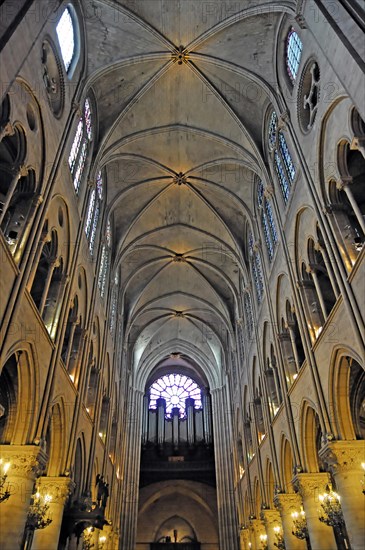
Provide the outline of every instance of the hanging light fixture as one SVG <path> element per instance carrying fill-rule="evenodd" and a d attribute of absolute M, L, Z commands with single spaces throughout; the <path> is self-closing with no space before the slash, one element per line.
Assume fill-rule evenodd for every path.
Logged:
<path fill-rule="evenodd" d="M 6 501 L 11 495 L 10 491 L 5 489 L 4 488 L 7 478 L 7 473 L 10 467 L 10 462 L 4 463 L 3 464 L 3 459 L 0 459 L 0 467 L 2 471 L 1 470 L 0 479 L 0 503 Z"/>
<path fill-rule="evenodd" d="M 32 530 L 43 529 L 49 525 L 52 521 L 52 520 L 48 513 L 49 511 L 49 504 L 52 499 L 50 495 L 42 495 L 38 492 L 32 495 L 31 504 L 28 513 L 26 527 Z"/>
<path fill-rule="evenodd" d="M 280 526 L 278 525 L 277 525 L 273 527 L 273 530 L 275 535 L 276 541 L 274 542 L 274 546 L 280 550 L 285 550 L 285 543 L 282 531 Z"/>
<path fill-rule="evenodd" d="M 308 531 L 307 524 L 304 511 L 302 507 L 300 511 L 300 512 L 295 511 L 291 514 L 293 521 L 293 527 L 292 534 L 298 538 L 299 539 L 303 540 L 308 538 Z"/>
<path fill-rule="evenodd" d="M 320 512 L 319 520 L 329 526 L 336 527 L 341 527 L 344 525 L 344 521 L 341 507 L 340 496 L 335 492 L 328 486 L 326 488 L 326 492 L 320 495 L 319 494 L 319 499 L 323 513 Z"/>

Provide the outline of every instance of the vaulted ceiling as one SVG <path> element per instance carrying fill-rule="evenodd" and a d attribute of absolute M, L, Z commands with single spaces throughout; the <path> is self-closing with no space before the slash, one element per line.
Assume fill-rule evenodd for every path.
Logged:
<path fill-rule="evenodd" d="M 245 219 L 252 219 L 255 177 L 265 177 L 266 169 L 262 154 L 262 130 L 267 107 L 275 100 L 276 72 L 276 37 L 285 13 L 294 14 L 296 1 L 264 1 L 206 2 L 199 0 L 163 0 L 103 1 L 93 0 L 93 10 L 85 19 L 85 30 L 88 44 L 88 77 L 86 86 L 92 88 L 96 99 L 99 126 L 96 162 L 106 170 L 108 212 L 113 225 L 114 239 L 114 265 L 120 264 L 125 329 L 129 344 L 129 357 L 136 371 L 147 377 L 150 368 L 174 353 L 179 353 L 201 365 L 207 373 L 210 385 L 220 385 L 229 336 L 234 330 L 238 299 L 243 282 L 247 282 L 243 250 Z"/>

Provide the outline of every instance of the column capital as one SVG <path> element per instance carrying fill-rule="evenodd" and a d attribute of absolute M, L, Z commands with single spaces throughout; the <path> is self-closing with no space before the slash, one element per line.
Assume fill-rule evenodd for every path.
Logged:
<path fill-rule="evenodd" d="M 318 494 L 324 491 L 327 485 L 331 482 L 330 475 L 328 472 L 320 472 L 316 473 L 299 473 L 295 476 L 293 480 L 293 484 L 303 499 L 307 497 L 318 497 Z"/>
<path fill-rule="evenodd" d="M 39 446 L 33 445 L 2 445 L 0 448 L 0 456 L 4 462 L 10 462 L 10 466 L 8 474 L 11 478 L 13 476 L 20 477 L 39 476 L 44 470 L 47 458 L 46 455 Z"/>
<path fill-rule="evenodd" d="M 276 509 L 280 511 L 285 514 L 289 513 L 291 509 L 292 511 L 296 510 L 302 506 L 302 501 L 301 496 L 297 493 L 279 493 L 274 496 L 274 502 Z"/>
<path fill-rule="evenodd" d="M 276 525 L 277 524 L 281 525 L 281 519 L 279 511 L 275 509 L 266 509 L 261 511 L 261 516 L 267 530 Z"/>
<path fill-rule="evenodd" d="M 49 494 L 52 498 L 52 503 L 59 503 L 63 505 L 68 497 L 71 493 L 75 485 L 71 478 L 67 477 L 53 477 L 43 476 L 38 479 L 38 489 L 41 494 Z"/>
<path fill-rule="evenodd" d="M 323 461 L 327 463 L 330 471 L 334 474 L 340 472 L 357 470 L 361 469 L 361 464 L 365 459 L 365 440 L 355 440 L 353 441 L 329 441 L 319 450 L 319 455 Z"/>

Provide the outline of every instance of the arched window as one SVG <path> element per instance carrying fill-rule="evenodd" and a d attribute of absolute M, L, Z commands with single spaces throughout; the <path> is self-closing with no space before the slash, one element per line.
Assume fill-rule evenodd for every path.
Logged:
<path fill-rule="evenodd" d="M 296 79 L 298 73 L 300 62 L 303 45 L 296 31 L 292 28 L 289 32 L 287 37 L 286 44 L 286 61 L 287 71 L 290 78 L 293 83 Z"/>
<path fill-rule="evenodd" d="M 75 55 L 75 32 L 73 19 L 69 8 L 66 8 L 63 12 L 59 21 L 56 27 L 56 31 L 61 51 L 61 53 L 66 72 L 70 71 L 69 70 Z"/>
<path fill-rule="evenodd" d="M 100 263 L 98 281 L 98 285 L 100 292 L 101 297 L 104 297 L 106 285 L 108 270 L 110 263 L 111 246 L 112 242 L 111 227 L 111 223 L 108 219 L 107 226 L 105 236 L 105 241 L 102 248 L 101 260 Z"/>
<path fill-rule="evenodd" d="M 268 146 L 273 156 L 275 171 L 278 179 L 285 204 L 288 202 L 291 187 L 296 175 L 296 171 L 292 157 L 284 135 L 282 131 L 278 129 L 278 124 L 276 112 L 273 111 L 270 118 L 268 130 Z"/>
<path fill-rule="evenodd" d="M 256 249 L 254 245 L 254 241 L 252 231 L 249 232 L 248 240 L 250 259 L 252 270 L 253 279 L 255 284 L 256 292 L 258 303 L 261 303 L 264 289 L 263 282 L 262 270 L 260 254 Z"/>
<path fill-rule="evenodd" d="M 243 298 L 244 311 L 245 315 L 245 320 L 246 328 L 248 336 L 252 336 L 251 335 L 253 331 L 253 324 L 254 326 L 253 319 L 251 297 L 249 293 L 245 291 Z"/>
<path fill-rule="evenodd" d="M 97 175 L 95 188 L 91 192 L 87 212 L 85 227 L 85 232 L 89 245 L 89 250 L 91 255 L 93 255 L 96 235 L 99 219 L 100 217 L 101 205 L 103 198 L 103 180 L 102 175 L 100 170 Z"/>
<path fill-rule="evenodd" d="M 180 416 L 185 417 L 185 401 L 188 397 L 194 399 L 194 408 L 202 408 L 201 395 L 201 389 L 195 381 L 185 375 L 172 373 L 162 377 L 154 382 L 150 388 L 150 402 L 149 406 L 152 410 L 157 408 L 157 401 L 160 397 L 166 400 L 166 416 L 171 417 L 173 408 L 178 407 L 180 410 Z"/>
<path fill-rule="evenodd" d="M 113 284 L 111 303 L 110 322 L 109 327 L 111 332 L 115 332 L 114 331 L 116 325 L 118 306 L 118 300 L 119 282 L 119 278 L 118 271 L 115 275 L 114 280 L 114 286 Z"/>
<path fill-rule="evenodd" d="M 69 155 L 68 161 L 70 170 L 73 177 L 73 182 L 76 193 L 78 193 L 85 166 L 90 143 L 92 140 L 92 119 L 90 101 L 87 97 L 83 107 L 82 115 L 80 117 L 74 138 Z"/>
<path fill-rule="evenodd" d="M 257 190 L 257 197 L 258 207 L 260 214 L 261 224 L 263 231 L 267 250 L 270 262 L 273 259 L 274 251 L 278 240 L 276 226 L 270 201 L 265 197 L 263 181 L 259 180 Z"/>

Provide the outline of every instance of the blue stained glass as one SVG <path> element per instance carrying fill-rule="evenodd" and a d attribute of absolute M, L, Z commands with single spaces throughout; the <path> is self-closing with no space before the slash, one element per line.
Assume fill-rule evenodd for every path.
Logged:
<path fill-rule="evenodd" d="M 279 132 L 279 142 L 280 150 L 282 157 L 283 158 L 286 170 L 291 181 L 292 183 L 294 180 L 296 171 L 293 163 L 291 155 L 288 148 L 286 140 L 282 132 Z"/>
<path fill-rule="evenodd" d="M 264 210 L 262 210 L 261 213 L 261 218 L 263 230 L 264 231 L 265 241 L 268 253 L 269 259 L 271 261 L 273 257 L 274 253 L 274 246 L 271 237 L 271 233 L 269 227 L 268 221 Z"/>
<path fill-rule="evenodd" d="M 286 62 L 287 66 L 287 70 L 290 78 L 294 82 L 297 76 L 301 58 L 302 48 L 303 47 L 302 42 L 297 34 L 293 28 L 288 34 L 287 41 Z"/>
<path fill-rule="evenodd" d="M 172 412 L 172 408 L 178 407 L 180 411 L 180 417 L 186 416 L 185 401 L 188 397 L 195 399 L 194 406 L 197 410 L 202 407 L 201 396 L 201 391 L 197 383 L 193 380 L 175 372 L 170 374 L 166 375 L 153 383 L 150 388 L 150 401 L 149 406 L 152 410 L 157 408 L 157 400 L 161 397 L 166 400 L 166 416 L 171 418 Z"/>
<path fill-rule="evenodd" d="M 257 196 L 258 206 L 262 208 L 264 196 L 264 188 L 263 183 L 260 179 L 258 183 Z"/>
<path fill-rule="evenodd" d="M 95 203 L 95 190 L 93 189 L 90 196 L 87 214 L 85 228 L 85 232 L 87 237 L 89 238 L 92 225 Z"/>
<path fill-rule="evenodd" d="M 272 239 L 275 245 L 278 241 L 278 239 L 275 221 L 272 210 L 272 207 L 270 201 L 266 201 L 265 204 L 266 213 L 270 229 Z"/>
<path fill-rule="evenodd" d="M 280 157 L 277 152 L 276 150 L 274 156 L 275 163 L 275 167 L 278 178 L 285 203 L 287 203 L 289 196 L 290 190 L 290 186 L 283 167 L 282 164 Z"/>
<path fill-rule="evenodd" d="M 270 120 L 269 126 L 268 137 L 269 147 L 271 150 L 275 148 L 276 144 L 277 134 L 277 116 L 275 111 L 273 111 Z"/>
<path fill-rule="evenodd" d="M 253 330 L 253 317 L 251 299 L 250 295 L 246 292 L 244 295 L 244 307 L 246 323 L 248 334 L 251 335 Z"/>

